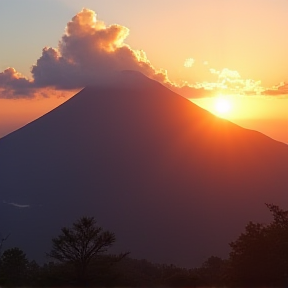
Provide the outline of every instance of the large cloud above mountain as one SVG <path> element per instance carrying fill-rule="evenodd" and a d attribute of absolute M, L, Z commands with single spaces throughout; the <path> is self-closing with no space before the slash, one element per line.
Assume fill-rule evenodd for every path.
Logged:
<path fill-rule="evenodd" d="M 164 72 L 156 70 L 149 61 L 143 51 L 133 50 L 124 42 L 129 33 L 129 29 L 119 25 L 106 26 L 102 21 L 97 20 L 95 11 L 84 9 L 73 18 L 72 21 L 67 24 L 66 31 L 61 40 L 58 49 L 44 47 L 41 57 L 32 68 L 32 73 L 36 87 L 55 86 L 62 89 L 78 88 L 94 82 L 98 79 L 100 80 L 112 71 L 118 71 L 128 69 L 140 71 L 152 78 L 158 78 L 165 82 L 169 82 L 167 76 Z"/>
<path fill-rule="evenodd" d="M 80 88 L 98 81 L 102 81 L 108 75 L 115 71 L 128 70 L 126 69 L 140 71 L 149 77 L 164 83 L 170 84 L 166 70 L 157 70 L 149 61 L 144 51 L 134 50 L 124 42 L 129 33 L 129 28 L 115 24 L 107 27 L 104 22 L 98 20 L 94 11 L 87 9 L 82 9 L 67 25 L 66 30 L 60 41 L 57 49 L 50 47 L 45 47 L 42 51 L 42 55 L 32 67 L 31 71 L 33 79 L 30 80 L 24 77 L 13 68 L 7 68 L 4 72 L 0 73 L 0 86 L 2 90 L 1 94 L 6 98 L 16 98 L 21 95 L 28 95 L 35 92 L 35 89 L 53 87 L 60 89 L 71 89 Z"/>
<path fill-rule="evenodd" d="M 256 81 L 249 79 L 242 79 L 237 71 L 227 69 L 217 70 L 210 67 L 210 72 L 215 75 L 214 82 L 203 82 L 190 84 L 183 80 L 181 85 L 177 85 L 169 80 L 166 70 L 155 68 L 147 57 L 144 51 L 132 49 L 125 41 L 129 33 L 129 29 L 123 26 L 114 24 L 107 27 L 103 21 L 98 20 L 95 12 L 88 9 L 83 9 L 68 22 L 65 32 L 60 40 L 57 48 L 47 47 L 43 48 L 41 56 L 31 68 L 32 79 L 28 79 L 13 68 L 8 68 L 0 73 L 0 98 L 10 99 L 35 97 L 36 95 L 47 96 L 54 95 L 64 90 L 79 89 L 90 84 L 102 83 L 112 72 L 124 70 L 134 70 L 139 71 L 149 77 L 158 81 L 177 93 L 188 98 L 198 98 L 216 95 L 219 92 L 252 94 L 273 95 L 288 94 L 286 83 L 265 90 L 261 85 L 261 81 Z M 189 57 L 185 62 L 185 67 L 190 68 L 194 65 L 195 60 Z"/>

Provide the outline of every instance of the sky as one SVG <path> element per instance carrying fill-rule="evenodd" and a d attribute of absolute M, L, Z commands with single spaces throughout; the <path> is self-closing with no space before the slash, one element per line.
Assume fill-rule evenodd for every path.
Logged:
<path fill-rule="evenodd" d="M 279 141 L 288 143 L 288 36 L 288 0 L 176 0 L 155 0 L 151 1 L 113 0 L 100 1 L 90 0 L 0 0 L 0 83 L 0 137 L 7 134 L 46 113 L 64 102 L 85 86 L 103 80 L 112 71 L 129 69 L 138 70 L 211 112 L 246 128 L 257 130 Z"/>

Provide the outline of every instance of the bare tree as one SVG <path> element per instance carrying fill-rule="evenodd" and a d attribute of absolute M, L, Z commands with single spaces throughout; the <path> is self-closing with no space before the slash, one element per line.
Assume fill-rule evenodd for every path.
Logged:
<path fill-rule="evenodd" d="M 93 260 L 99 255 L 104 254 L 115 241 L 115 234 L 108 231 L 104 231 L 101 227 L 97 226 L 94 217 L 83 217 L 73 224 L 72 228 L 65 227 L 61 229 L 61 234 L 52 240 L 52 248 L 51 252 L 47 254 L 50 257 L 64 263 L 70 263 L 74 265 L 78 274 L 78 280 L 85 283 L 87 269 Z"/>
<path fill-rule="evenodd" d="M 1 257 L 3 245 L 5 241 L 9 238 L 10 234 L 11 233 L 7 234 L 7 236 L 6 236 L 2 238 L 1 237 L 0 246 L 0 255 Z"/>

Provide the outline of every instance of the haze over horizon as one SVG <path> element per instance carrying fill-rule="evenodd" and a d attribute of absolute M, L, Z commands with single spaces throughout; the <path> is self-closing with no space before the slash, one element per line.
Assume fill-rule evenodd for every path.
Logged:
<path fill-rule="evenodd" d="M 209 0 L 189 2 L 180 0 L 176 2 L 157 0 L 152 3 L 121 1 L 112 0 L 97 4 L 93 1 L 55 0 L 41 2 L 33 0 L 22 2 L 13 0 L 4 2 L 0 12 L 0 25 L 5 26 L 9 22 L 9 29 L 1 29 L 0 78 L 0 137 L 22 126 L 49 111 L 65 101 L 87 84 L 103 79 L 103 75 L 112 70 L 138 70 L 211 112 L 247 128 L 257 130 L 277 140 L 288 143 L 288 67 L 288 39 L 283 36 L 283 32 L 288 26 L 288 3 L 284 1 L 237 1 L 232 3 L 226 0 L 216 1 Z M 51 20 L 51 13 L 56 16 Z M 13 22 L 8 21 L 13 16 Z"/>

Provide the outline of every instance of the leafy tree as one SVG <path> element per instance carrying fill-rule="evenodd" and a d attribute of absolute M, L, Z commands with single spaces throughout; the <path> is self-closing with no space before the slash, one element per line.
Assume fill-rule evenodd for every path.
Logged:
<path fill-rule="evenodd" d="M 70 264 L 60 263 L 48 262 L 50 263 L 45 263 L 40 269 L 38 284 L 39 287 L 47 286 L 56 287 L 71 284 L 70 281 L 72 279 L 70 271 L 74 269 L 72 268 Z M 66 280 L 69 279 L 69 281 Z"/>
<path fill-rule="evenodd" d="M 8 285 L 22 285 L 25 283 L 27 275 L 28 259 L 27 261 L 26 255 L 22 250 L 16 247 L 14 248 L 8 249 L 4 251 L 1 257 L 1 277 L 3 284 Z"/>
<path fill-rule="evenodd" d="M 266 204 L 273 216 L 273 222 L 267 225 L 249 222 L 246 227 L 245 232 L 240 235 L 236 241 L 230 243 L 232 250 L 230 254 L 230 275 L 232 276 L 232 280 L 238 284 L 263 285 L 283 285 L 286 280 L 288 269 L 288 211 L 281 210 L 278 206 L 270 204 Z"/>
<path fill-rule="evenodd" d="M 41 279 L 41 272 L 40 274 L 41 269 L 37 262 L 33 260 L 29 262 L 28 261 L 26 272 L 27 270 L 27 277 L 26 277 L 28 285 L 33 285 L 33 286 L 38 284 L 38 280 L 39 282 Z"/>
<path fill-rule="evenodd" d="M 226 278 L 227 260 L 224 260 L 219 257 L 215 256 L 211 256 L 203 263 L 201 267 L 197 269 L 198 276 L 199 276 L 202 282 L 201 284 L 206 286 L 215 286 L 215 285 L 219 286 L 223 286 L 226 282 Z"/>
<path fill-rule="evenodd" d="M 94 217 L 82 217 L 81 219 L 74 223 L 72 228 L 65 227 L 61 229 L 61 234 L 56 238 L 52 239 L 52 249 L 48 256 L 61 262 L 73 264 L 77 272 L 80 283 L 85 283 L 88 266 L 96 260 L 98 256 L 106 252 L 112 245 L 115 241 L 115 234 L 108 231 L 104 231 L 101 227 L 97 226 Z"/>

